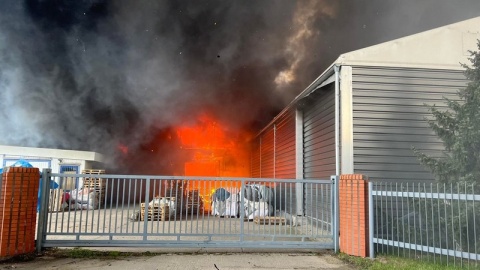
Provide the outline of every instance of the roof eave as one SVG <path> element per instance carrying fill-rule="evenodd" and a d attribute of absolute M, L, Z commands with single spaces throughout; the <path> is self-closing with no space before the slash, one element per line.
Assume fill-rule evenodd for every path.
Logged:
<path fill-rule="evenodd" d="M 261 134 L 272 125 L 288 111 L 293 108 L 295 108 L 299 101 L 310 94 L 315 91 L 318 85 L 319 85 L 330 77 L 334 72 L 334 67 L 338 63 L 334 62 L 319 76 L 308 86 L 298 95 L 276 116 L 259 132 L 257 133 L 255 137 L 257 137 Z"/>

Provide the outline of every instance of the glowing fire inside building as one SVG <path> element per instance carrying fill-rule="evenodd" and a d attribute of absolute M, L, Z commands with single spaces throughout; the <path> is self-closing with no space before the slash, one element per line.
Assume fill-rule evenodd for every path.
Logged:
<path fill-rule="evenodd" d="M 184 176 L 232 177 L 246 177 L 249 173 L 249 157 L 248 148 L 237 138 L 231 136 L 228 132 L 228 127 L 221 123 L 206 115 L 200 116 L 196 125 L 192 126 L 180 126 L 176 128 L 176 134 L 179 138 L 181 151 L 186 152 L 187 159 L 184 163 Z M 216 191 L 215 181 L 199 181 L 190 182 L 189 190 L 197 190 L 205 202 L 205 207 L 209 208 L 209 202 L 211 195 Z M 240 181 L 229 181 L 228 185 L 230 189 L 240 189 Z"/>
<path fill-rule="evenodd" d="M 191 159 L 185 162 L 185 176 L 239 177 L 244 176 L 248 176 L 248 149 L 243 145 L 235 140 L 227 134 L 225 126 L 215 121 L 207 116 L 200 116 L 199 123 L 195 126 L 181 126 L 176 128 L 177 136 L 179 137 L 181 144 L 180 148 L 184 151 L 189 152 Z"/>

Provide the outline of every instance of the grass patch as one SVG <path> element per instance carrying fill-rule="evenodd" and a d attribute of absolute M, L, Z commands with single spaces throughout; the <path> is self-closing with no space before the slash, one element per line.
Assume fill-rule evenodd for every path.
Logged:
<path fill-rule="evenodd" d="M 466 269 L 480 269 L 480 265 L 476 268 L 474 264 L 469 267 L 465 263 L 462 268 L 458 263 L 458 261 L 456 266 L 436 263 L 432 262 L 400 257 L 392 256 L 380 256 L 373 260 L 367 258 L 363 258 L 347 255 L 342 253 L 338 255 L 340 259 L 355 267 L 360 269 L 377 270 L 401 269 L 404 270 L 443 270 Z"/>
<path fill-rule="evenodd" d="M 67 257 L 74 258 L 92 258 L 98 255 L 97 254 L 95 251 L 85 249 L 77 248 L 73 248 L 75 249 L 67 250 Z"/>
<path fill-rule="evenodd" d="M 156 254 L 148 251 L 144 252 L 131 252 L 109 251 L 101 251 L 79 248 L 78 247 L 71 249 L 63 249 L 55 248 L 46 250 L 43 254 L 49 256 L 59 258 L 79 258 L 102 259 L 119 259 L 127 257 L 150 256 L 155 256 Z"/>

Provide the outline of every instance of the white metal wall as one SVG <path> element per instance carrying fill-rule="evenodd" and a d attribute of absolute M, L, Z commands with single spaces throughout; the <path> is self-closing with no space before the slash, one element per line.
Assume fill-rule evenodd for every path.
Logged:
<path fill-rule="evenodd" d="M 2 167 L 8 167 L 12 165 L 16 162 L 21 159 L 25 160 L 30 163 L 33 167 L 39 168 L 40 172 L 44 169 L 46 169 L 51 168 L 52 160 L 47 158 L 33 157 L 3 156 L 2 165 Z"/>
<path fill-rule="evenodd" d="M 84 160 L 64 159 L 60 159 L 48 157 L 28 156 L 1 155 L 0 156 L 0 163 L 2 167 L 7 167 L 12 165 L 16 162 L 21 159 L 25 160 L 30 163 L 34 167 L 39 168 L 40 171 L 47 168 L 51 169 L 54 174 L 60 172 L 60 166 L 68 166 L 66 165 L 74 166 L 78 166 L 80 172 L 85 169 L 86 163 Z"/>

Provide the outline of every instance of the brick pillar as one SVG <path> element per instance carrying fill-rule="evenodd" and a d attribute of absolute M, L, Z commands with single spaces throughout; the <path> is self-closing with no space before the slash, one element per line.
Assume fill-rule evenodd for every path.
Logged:
<path fill-rule="evenodd" d="M 35 240 L 36 218 L 37 201 L 39 184 L 39 168 L 7 167 L 4 171 L 2 177 L 0 195 L 0 218 L 1 222 L 0 226 L 0 258 L 13 257 L 13 256 L 35 252 Z"/>
<path fill-rule="evenodd" d="M 368 226 L 369 222 L 368 217 L 368 176 L 357 174 L 349 174 L 347 175 L 341 175 L 339 183 L 339 203 L 340 225 L 340 251 L 350 255 L 365 257 L 368 257 L 368 237 L 369 233 Z"/>

